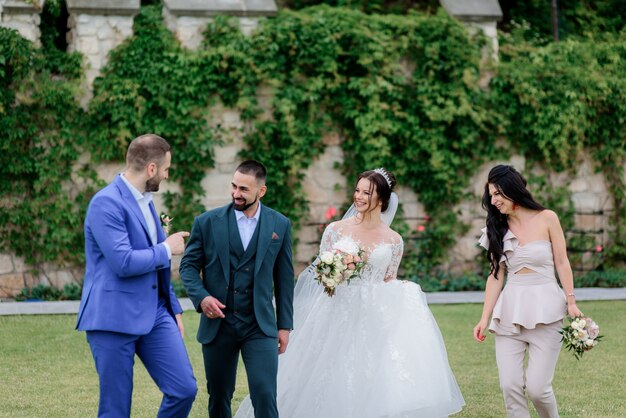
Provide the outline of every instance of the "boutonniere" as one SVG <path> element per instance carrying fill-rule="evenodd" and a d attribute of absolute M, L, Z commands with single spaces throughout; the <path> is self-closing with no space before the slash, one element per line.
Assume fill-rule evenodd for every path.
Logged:
<path fill-rule="evenodd" d="M 161 213 L 160 217 L 161 225 L 166 235 L 170 234 L 169 233 L 170 228 L 170 224 L 173 219 L 168 215 L 164 213 Z"/>
<path fill-rule="evenodd" d="M 270 239 L 274 240 L 278 240 L 279 238 L 279 237 L 274 231 L 272 234 L 272 238 Z"/>

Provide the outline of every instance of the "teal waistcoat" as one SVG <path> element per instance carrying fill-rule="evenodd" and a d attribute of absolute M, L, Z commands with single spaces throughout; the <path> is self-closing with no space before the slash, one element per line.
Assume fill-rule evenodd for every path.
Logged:
<path fill-rule="evenodd" d="M 232 209 L 228 215 L 230 249 L 229 247 L 230 273 L 228 290 L 225 313 L 225 320 L 230 323 L 236 322 L 238 320 L 250 324 L 256 321 L 254 313 L 253 298 L 254 269 L 255 263 L 257 246 L 261 220 L 258 221 L 253 235 L 245 251 L 244 251 L 240 236 L 234 211 Z"/>

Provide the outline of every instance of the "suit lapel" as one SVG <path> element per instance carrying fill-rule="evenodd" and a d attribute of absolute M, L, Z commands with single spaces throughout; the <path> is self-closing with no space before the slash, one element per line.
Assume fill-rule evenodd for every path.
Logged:
<path fill-rule="evenodd" d="M 150 202 L 149 206 L 151 211 L 151 213 L 155 222 L 157 233 L 157 243 L 160 243 L 164 241 L 166 237 L 162 226 L 159 218 L 157 215 L 155 207 L 153 202 Z"/>
<path fill-rule="evenodd" d="M 230 274 L 230 264 L 228 251 L 229 251 L 230 244 L 228 222 L 228 216 L 231 211 L 232 203 L 221 213 L 215 217 L 211 218 L 213 237 L 212 237 L 221 263 L 224 274 L 224 278 L 227 283 L 229 282 Z"/>
<path fill-rule="evenodd" d="M 274 231 L 276 219 L 268 209 L 268 208 L 264 206 L 261 212 L 258 228 L 259 228 L 259 232 L 257 246 L 257 251 L 255 263 L 255 276 L 259 271 L 272 239 L 272 235 Z"/>

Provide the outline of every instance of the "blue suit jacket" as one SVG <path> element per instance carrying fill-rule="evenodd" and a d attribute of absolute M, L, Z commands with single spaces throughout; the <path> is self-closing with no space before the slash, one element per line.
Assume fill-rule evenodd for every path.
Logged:
<path fill-rule="evenodd" d="M 277 337 L 277 329 L 293 329 L 293 319 L 294 272 L 292 262 L 291 228 L 289 220 L 285 216 L 263 205 L 260 216 L 259 230 L 254 272 L 253 297 L 254 313 L 260 328 L 266 336 Z M 206 296 L 213 296 L 225 304 L 230 276 L 228 215 L 232 208 L 232 204 L 203 213 L 195 219 L 180 267 L 180 273 L 189 297 L 199 313 L 202 313 L 200 303 Z M 200 343 L 207 344 L 215 338 L 222 319 L 208 319 L 203 313 L 199 325 L 197 338 Z M 274 311 L 273 300 L 274 294 L 276 305 Z"/>
<path fill-rule="evenodd" d="M 87 331 L 110 331 L 138 335 L 144 335 L 150 332 L 154 324 L 159 296 L 159 284 L 168 310 L 172 315 L 183 312 L 170 284 L 170 263 L 165 245 L 153 245 L 150 239 L 144 216 L 136 200 L 122 179 L 118 175 L 113 182 L 101 190 L 92 198 L 87 211 L 84 227 L 85 241 L 86 269 L 76 329 Z M 157 240 L 160 244 L 166 239 L 152 202 L 150 206 L 157 228 Z"/>

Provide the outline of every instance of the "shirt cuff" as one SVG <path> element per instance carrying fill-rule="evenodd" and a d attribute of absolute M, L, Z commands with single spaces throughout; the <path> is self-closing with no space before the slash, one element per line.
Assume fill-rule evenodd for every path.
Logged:
<path fill-rule="evenodd" d="M 168 257 L 168 259 L 172 260 L 171 259 L 172 255 L 170 246 L 169 246 L 167 242 L 164 242 L 162 243 L 166 249 Z"/>

